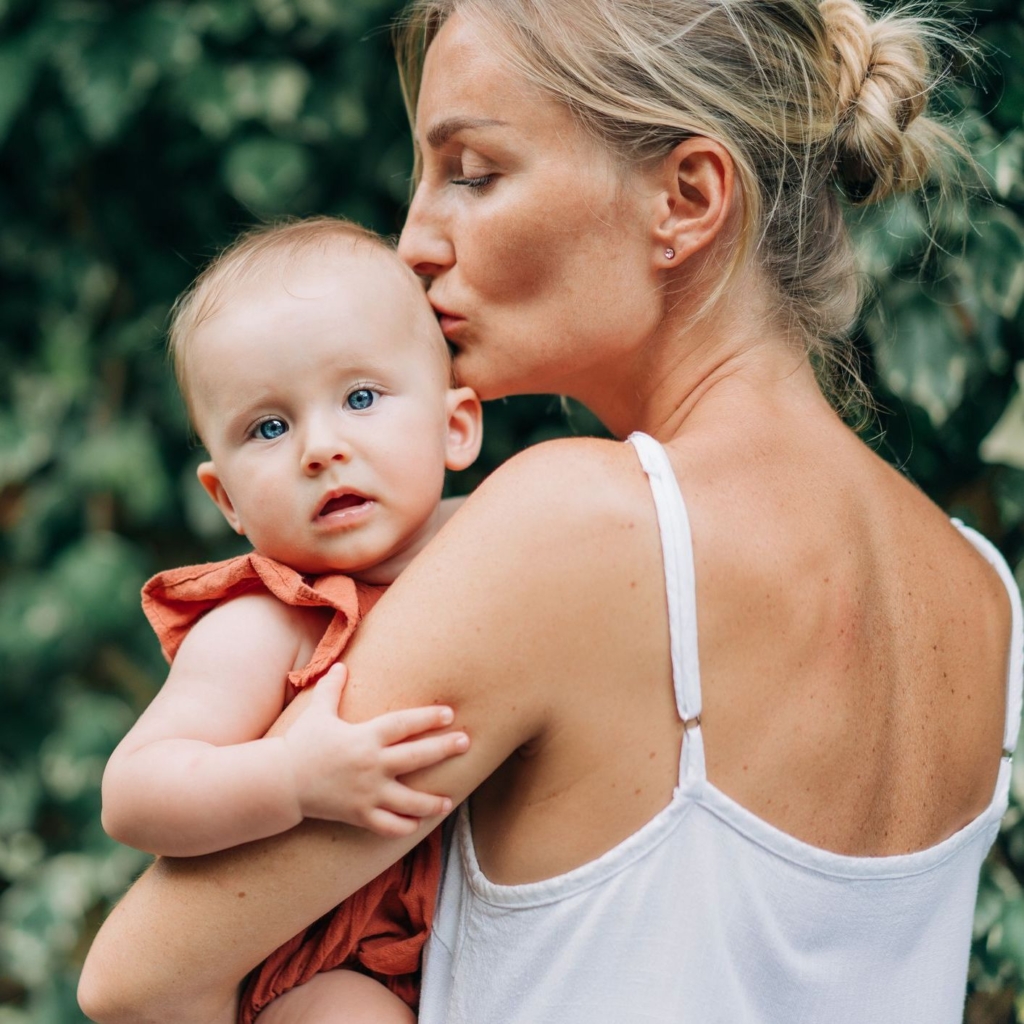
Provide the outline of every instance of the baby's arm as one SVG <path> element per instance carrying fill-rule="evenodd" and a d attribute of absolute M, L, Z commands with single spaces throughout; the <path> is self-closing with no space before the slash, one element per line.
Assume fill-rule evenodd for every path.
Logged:
<path fill-rule="evenodd" d="M 450 709 L 440 707 L 421 708 L 352 726 L 335 715 L 345 675 L 336 669 L 321 681 L 308 710 L 296 722 L 296 735 L 261 738 L 283 708 L 286 675 L 325 624 L 320 611 L 290 608 L 267 595 L 249 595 L 218 606 L 195 625 L 179 649 L 164 687 L 112 755 L 103 778 L 103 825 L 118 841 L 164 856 L 195 856 L 277 834 L 312 816 L 358 824 L 392 836 L 414 830 L 418 817 L 447 812 L 447 800 L 405 788 L 395 777 L 458 752 L 458 744 L 443 736 L 403 740 L 450 723 Z"/>

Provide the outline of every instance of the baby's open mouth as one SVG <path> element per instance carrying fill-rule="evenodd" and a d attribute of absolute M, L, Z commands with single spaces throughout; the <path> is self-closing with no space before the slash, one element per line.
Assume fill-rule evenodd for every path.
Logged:
<path fill-rule="evenodd" d="M 345 511 L 365 504 L 370 500 L 362 495 L 351 493 L 347 493 L 342 495 L 328 499 L 321 508 L 317 517 L 322 517 L 327 516 L 333 513 Z"/>

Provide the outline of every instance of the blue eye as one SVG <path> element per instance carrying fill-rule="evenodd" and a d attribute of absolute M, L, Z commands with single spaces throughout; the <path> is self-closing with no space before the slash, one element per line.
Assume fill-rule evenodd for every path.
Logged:
<path fill-rule="evenodd" d="M 276 418 L 272 418 L 263 421 L 256 426 L 255 434 L 262 439 L 269 440 L 273 440 L 278 438 L 284 434 L 288 429 L 287 425 L 283 420 Z"/>
<path fill-rule="evenodd" d="M 363 388 L 353 392 L 347 397 L 346 402 L 349 407 L 354 410 L 364 410 L 370 408 L 373 404 L 376 398 L 375 394 L 372 390 Z"/>

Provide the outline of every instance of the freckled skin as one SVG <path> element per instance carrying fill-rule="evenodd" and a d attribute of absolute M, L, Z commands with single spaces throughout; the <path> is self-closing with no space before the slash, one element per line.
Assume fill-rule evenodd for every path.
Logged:
<path fill-rule="evenodd" d="M 398 251 L 415 270 L 429 275 L 431 300 L 466 319 L 464 326 L 450 337 L 456 347 L 455 368 L 459 380 L 474 387 L 484 399 L 523 393 L 565 394 L 586 401 L 597 381 L 631 358 L 625 343 L 644 322 L 653 331 L 659 304 L 650 300 L 661 286 L 641 254 L 647 254 L 647 213 L 605 148 L 583 132 L 562 105 L 523 81 L 510 84 L 507 70 L 473 32 L 462 32 L 455 20 L 445 26 L 446 51 L 429 50 L 415 122 L 424 165 Z M 501 124 L 460 132 L 437 150 L 428 145 L 425 134 L 442 116 L 469 107 L 475 115 Z M 483 188 L 472 189 L 452 183 L 484 176 L 494 179 Z M 631 291 L 641 299 L 634 304 L 621 301 Z"/>

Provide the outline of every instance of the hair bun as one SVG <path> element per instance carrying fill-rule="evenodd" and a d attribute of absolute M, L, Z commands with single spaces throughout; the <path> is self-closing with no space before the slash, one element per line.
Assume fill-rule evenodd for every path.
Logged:
<path fill-rule="evenodd" d="M 929 28 L 920 19 L 891 14 L 874 21 L 858 0 L 821 0 L 820 9 L 836 65 L 836 178 L 851 199 L 858 202 L 876 202 L 895 192 L 917 189 L 927 181 L 937 142 L 944 130 L 927 118 L 920 118 L 936 80 Z"/>

